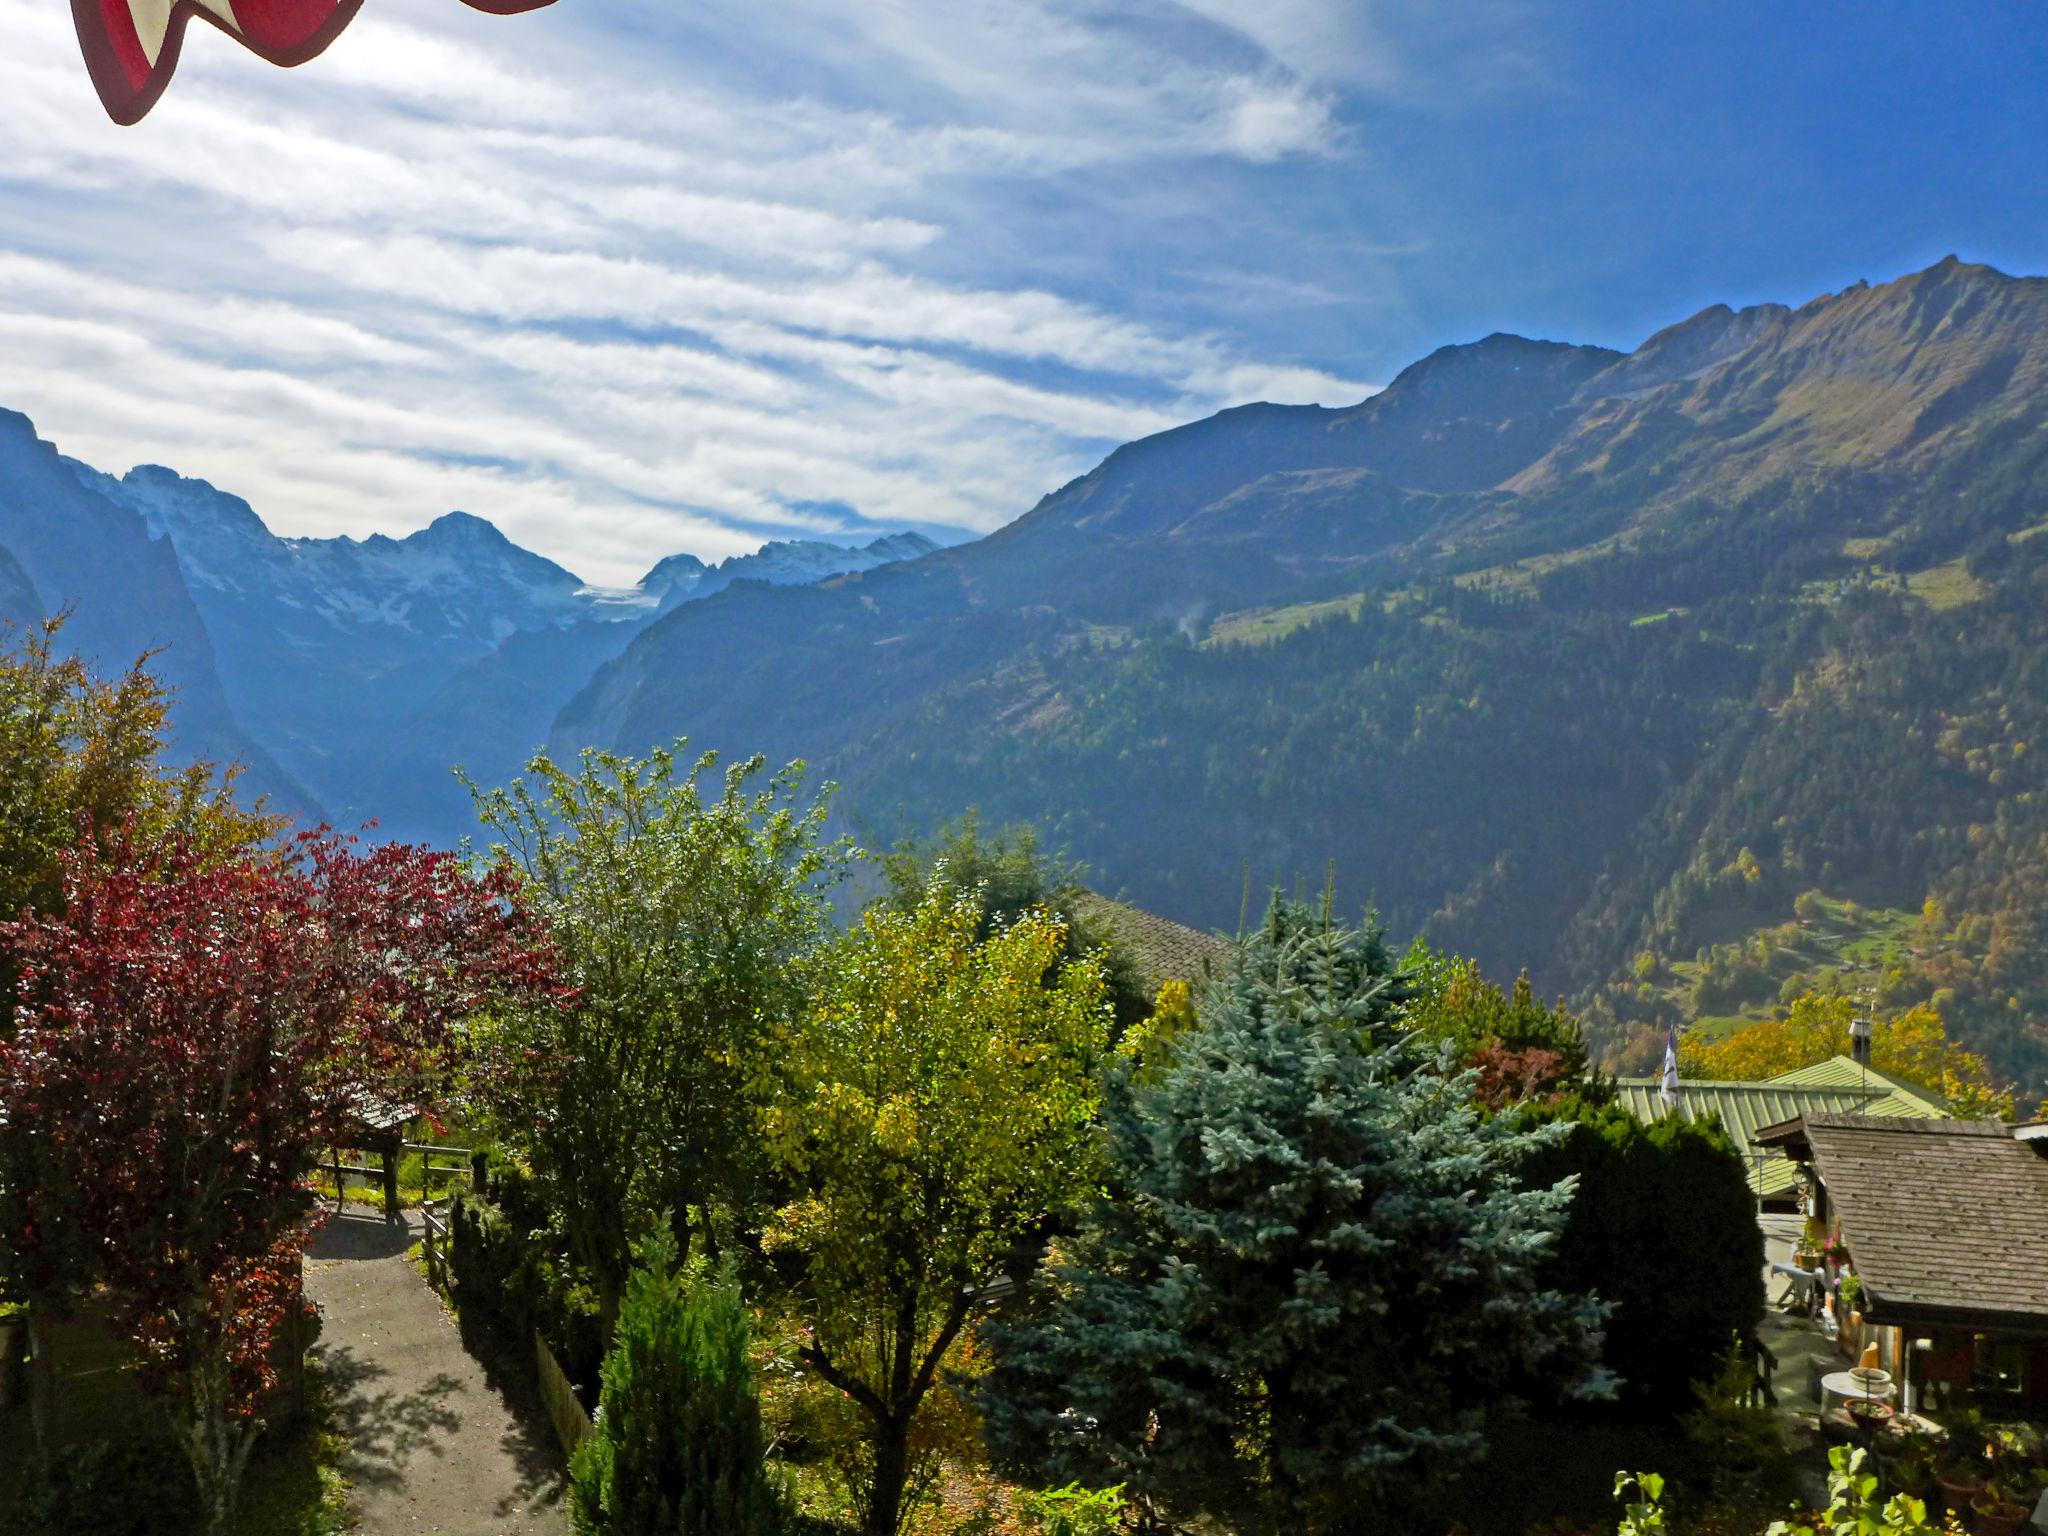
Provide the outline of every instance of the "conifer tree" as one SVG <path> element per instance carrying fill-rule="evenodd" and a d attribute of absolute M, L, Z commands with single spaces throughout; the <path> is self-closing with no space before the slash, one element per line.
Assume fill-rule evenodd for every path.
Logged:
<path fill-rule="evenodd" d="M 758 1383 L 749 1353 L 749 1324 L 738 1286 L 730 1280 L 675 1270 L 675 1239 L 658 1229 L 641 1247 L 641 1265 L 631 1276 L 605 1366 L 597 1432 L 578 1449 L 572 1464 L 572 1520 L 578 1536 L 771 1536 L 781 1528 L 782 1501 L 767 1472 Z"/>
<path fill-rule="evenodd" d="M 1322 915 L 1277 902 L 1234 973 L 1202 998 L 1198 1023 L 1174 1039 L 1171 1063 L 1111 1086 L 1108 1133 L 1115 1188 L 1056 1280 L 1053 1300 L 1037 1319 L 996 1331 L 999 1361 L 982 1394 L 993 1447 L 1011 1463 L 1098 1483 L 1127 1481 L 1140 1497 L 1244 1512 L 1255 1529 L 1326 1532 L 1392 1528 L 1387 1502 L 1482 1454 L 1487 1412 L 1532 1379 L 1580 1396 L 1605 1393 L 1609 1380 L 1596 1362 L 1603 1308 L 1590 1298 L 1546 1290 L 1536 1276 L 1568 1213 L 1572 1182 L 1525 1189 L 1512 1174 L 1526 1152 L 1561 1133 L 1482 1116 L 1472 1102 L 1472 1079 L 1385 1037 L 1402 987 L 1377 932 L 1347 933 Z"/>

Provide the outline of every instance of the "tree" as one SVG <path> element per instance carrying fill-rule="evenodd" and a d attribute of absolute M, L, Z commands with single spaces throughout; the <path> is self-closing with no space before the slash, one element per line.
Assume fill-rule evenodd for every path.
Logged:
<path fill-rule="evenodd" d="M 1510 994 L 1485 979 L 1472 960 L 1438 953 L 1418 938 L 1403 959 L 1403 970 L 1412 980 L 1414 993 L 1402 1010 L 1403 1022 L 1426 1040 L 1449 1044 L 1459 1065 L 1480 1069 L 1477 1095 L 1491 1109 L 1553 1095 L 1584 1079 L 1589 1056 L 1581 1024 L 1561 1003 L 1548 1007 L 1536 999 L 1526 971 L 1518 977 Z"/>
<path fill-rule="evenodd" d="M 1691 1404 L 1693 1381 L 1714 1371 L 1734 1334 L 1749 1340 L 1764 1309 L 1763 1241 L 1740 1153 L 1718 1125 L 1668 1116 L 1646 1125 L 1618 1104 L 1570 1099 L 1520 1110 L 1523 1125 L 1555 1127 L 1563 1135 L 1531 1152 L 1520 1177 L 1538 1187 L 1573 1178 L 1578 1192 L 1544 1277 L 1563 1291 L 1597 1288 L 1612 1309 L 1605 1326 L 1602 1363 L 1619 1377 L 1619 1393 L 1632 1414 L 1675 1415 Z"/>
<path fill-rule="evenodd" d="M 685 1272 L 676 1270 L 673 1234 L 658 1227 L 641 1246 L 641 1262 L 630 1278 L 606 1363 L 597 1428 L 572 1457 L 571 1513 L 577 1536 L 776 1536 L 782 1525 L 781 1497 L 769 1477 L 758 1381 L 749 1350 L 749 1319 L 738 1286 L 730 1274 L 711 1276 L 701 1261 Z"/>
<path fill-rule="evenodd" d="M 1198 1025 L 1177 1035 L 1166 1066 L 1113 1080 L 1108 1121 L 1111 1196 L 1101 1201 L 1038 1318 L 999 1330 L 984 1405 L 993 1445 L 1013 1465 L 1097 1484 L 1127 1480 L 1136 1495 L 1187 1505 L 1247 1505 L 1259 1530 L 1333 1532 L 1382 1528 L 1388 1502 L 1483 1453 L 1487 1412 L 1539 1377 L 1567 1394 L 1601 1394 L 1608 1382 L 1596 1363 L 1602 1307 L 1541 1280 L 1572 1203 L 1572 1181 L 1528 1189 L 1515 1173 L 1532 1152 L 1566 1133 L 1481 1114 L 1472 1101 L 1473 1076 L 1418 1057 L 1393 1036 L 1398 980 L 1376 935 L 1345 932 L 1324 915 L 1277 903 L 1232 976 L 1203 996 Z"/>
<path fill-rule="evenodd" d="M 174 770 L 164 759 L 167 696 L 141 659 L 117 680 L 102 679 L 78 658 L 59 659 L 54 651 L 64 623 L 60 618 L 23 633 L 18 644 L 0 652 L 0 919 L 31 910 L 49 914 L 62 908 L 62 858 L 76 849 L 83 828 L 96 837 L 149 841 L 177 833 L 202 850 L 228 854 L 257 847 L 277 832 L 279 819 L 235 803 L 233 770 L 218 775 L 205 763 Z M 0 1035 L 12 1025 L 17 963 L 11 952 L 0 946 Z"/>
<path fill-rule="evenodd" d="M 1152 1014 L 1154 1000 L 1114 932 L 1100 920 L 1091 920 L 1083 901 L 1085 870 L 1057 853 L 1046 853 L 1030 824 L 987 830 L 976 811 L 971 810 L 929 838 L 904 840 L 881 860 L 889 901 L 901 911 L 915 910 L 935 882 L 954 894 L 976 900 L 982 912 L 980 936 L 1037 908 L 1048 908 L 1066 927 L 1066 958 L 1093 955 L 1099 960 L 1121 1032 Z"/>
<path fill-rule="evenodd" d="M 0 1260 L 8 1287 L 60 1315 L 91 1285 L 106 1285 L 151 1386 L 163 1394 L 215 1529 L 226 1521 L 273 1382 L 276 1329 L 296 1297 L 315 1150 L 342 1133 L 363 1094 L 414 1091 L 433 1068 L 455 1022 L 504 989 L 543 985 L 546 967 L 508 881 L 470 879 L 453 856 L 395 845 L 361 851 L 345 839 L 307 834 L 280 857 L 216 859 L 189 842 L 82 844 L 61 861 L 61 916 L 27 917 L 0 930 L 23 970 L 17 1032 L 0 1047 Z"/>
<path fill-rule="evenodd" d="M 715 796 L 698 783 L 718 762 L 709 752 L 684 771 L 673 753 L 659 750 L 643 760 L 587 752 L 573 774 L 542 754 L 507 789 L 475 794 L 481 820 L 502 840 L 493 855 L 517 875 L 549 927 L 573 1005 L 541 1004 L 505 1013 L 481 1043 L 481 1089 L 503 1136 L 528 1158 L 566 1232 L 572 1257 L 589 1273 L 609 1332 L 631 1267 L 633 1242 L 659 1221 L 671 1220 L 684 1255 L 700 1234 L 715 1244 L 718 1212 L 746 1216 L 759 1195 L 760 1141 L 749 1079 L 770 1026 L 800 1007 L 796 963 L 822 937 L 825 889 L 838 874 L 845 850 L 821 844 L 827 797 L 800 806 L 801 763 L 766 778 L 759 757 L 727 767 Z"/>
<path fill-rule="evenodd" d="M 1855 1000 L 1838 993 L 1809 992 L 1793 1002 L 1786 1016 L 1749 1025 L 1714 1041 L 1682 1037 L 1679 1056 L 1682 1076 L 1734 1081 L 1758 1081 L 1851 1052 L 1850 1026 L 1859 1011 Z M 1872 1066 L 1943 1097 L 1961 1118 L 2010 1118 L 2015 1110 L 2012 1090 L 1997 1081 L 1983 1057 L 1949 1039 L 1939 1011 L 1930 1004 L 1920 1004 L 1879 1023 L 1872 1041 Z"/>
<path fill-rule="evenodd" d="M 981 904 L 936 885 L 908 912 L 879 903 L 823 966 L 813 1007 L 779 1038 L 785 1087 L 767 1116 L 771 1146 L 802 1195 L 777 1215 L 770 1250 L 791 1267 L 796 1304 L 811 1330 L 800 1361 L 858 1404 L 869 1428 L 872 1473 L 854 1492 L 868 1536 L 896 1536 L 905 1515 L 913 1427 L 944 1362 L 986 1288 L 1089 1187 L 1096 1072 L 1106 1048 L 1108 1004 L 1099 965 L 1087 958 L 1060 963 L 1068 939 L 1062 923 L 1040 908 L 980 936 Z"/>

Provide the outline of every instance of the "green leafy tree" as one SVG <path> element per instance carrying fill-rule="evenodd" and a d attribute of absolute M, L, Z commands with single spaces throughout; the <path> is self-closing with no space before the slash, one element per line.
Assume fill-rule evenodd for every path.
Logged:
<path fill-rule="evenodd" d="M 1005 1461 L 1095 1483 L 1127 1479 L 1135 1496 L 1187 1506 L 1244 1507 L 1257 1530 L 1333 1532 L 1384 1528 L 1387 1506 L 1484 1452 L 1487 1412 L 1539 1377 L 1567 1394 L 1596 1395 L 1608 1388 L 1597 1358 L 1603 1308 L 1588 1297 L 1550 1288 L 1541 1276 L 1571 1207 L 1573 1181 L 1529 1189 L 1515 1173 L 1534 1150 L 1566 1133 L 1481 1114 L 1472 1101 L 1473 1075 L 1432 1070 L 1389 1036 L 1401 990 L 1378 935 L 1348 933 L 1322 914 L 1277 903 L 1234 974 L 1203 997 L 1197 1025 L 1177 1035 L 1167 1064 L 1115 1082 L 1108 1121 L 1112 1187 L 1039 1317 L 995 1331 L 997 1359 L 982 1396 L 993 1445 Z"/>
<path fill-rule="evenodd" d="M 822 939 L 826 889 L 842 868 L 845 849 L 824 844 L 825 797 L 801 804 L 801 763 L 766 777 L 759 757 L 730 766 L 712 793 L 699 783 L 718 763 L 708 752 L 685 771 L 675 754 L 660 750 L 641 760 L 587 752 L 573 773 L 541 754 L 509 788 L 475 793 L 481 820 L 500 840 L 493 855 L 521 875 L 524 890 L 550 927 L 572 998 L 507 1013 L 480 1040 L 483 1090 L 501 1134 L 528 1159 L 564 1229 L 572 1256 L 591 1276 L 607 1329 L 616 1316 L 636 1240 L 659 1221 L 672 1219 L 682 1253 L 699 1234 L 715 1242 L 720 1216 L 747 1215 L 760 1198 L 761 1148 L 747 1077 L 771 1026 L 801 1006 L 796 963 Z"/>
<path fill-rule="evenodd" d="M 1106 1050 L 1108 1009 L 1099 965 L 1087 958 L 1060 963 L 1067 937 L 1062 923 L 1040 908 L 982 933 L 981 903 L 934 884 L 913 909 L 878 904 L 821 968 L 812 1008 L 779 1037 L 784 1090 L 766 1118 L 774 1153 L 802 1195 L 779 1213 L 770 1249 L 789 1268 L 795 1304 L 809 1328 L 801 1362 L 860 1407 L 871 1448 L 869 1475 L 853 1491 L 867 1536 L 895 1536 L 907 1514 L 913 1430 L 949 1352 L 991 1284 L 1090 1184 L 1097 1071 Z"/>
<path fill-rule="evenodd" d="M 1154 999 L 1114 932 L 1092 916 L 1086 902 L 1085 869 L 1041 847 L 1036 829 L 1027 824 L 988 830 L 972 809 L 930 837 L 904 840 L 881 860 L 890 903 L 904 911 L 916 909 L 934 883 L 978 903 L 982 914 L 980 935 L 1043 906 L 1066 926 L 1065 958 L 1091 955 L 1099 961 L 1121 1033 L 1152 1013 Z"/>
<path fill-rule="evenodd" d="M 1415 993 L 1402 1010 L 1403 1022 L 1426 1040 L 1450 1045 L 1460 1066 L 1481 1068 L 1480 1097 L 1495 1107 L 1553 1093 L 1586 1077 L 1588 1052 L 1580 1021 L 1560 1004 L 1547 1005 L 1537 999 L 1525 971 L 1508 993 L 1485 979 L 1475 961 L 1435 951 L 1418 938 L 1403 959 L 1403 969 L 1411 978 Z"/>
<path fill-rule="evenodd" d="M 1851 1025 L 1861 1009 L 1853 997 L 1830 991 L 1808 991 L 1794 1000 L 1784 1016 L 1750 1024 L 1712 1041 L 1688 1036 L 1681 1040 L 1679 1059 L 1683 1076 L 1741 1081 L 1761 1080 L 1852 1052 Z M 2012 1118 L 2015 1097 L 2010 1087 L 1999 1083 L 1982 1056 L 1952 1041 L 1939 1011 L 1931 1004 L 1919 1004 L 1878 1023 L 1872 1043 L 1872 1065 L 1943 1096 L 1961 1118 Z"/>
<path fill-rule="evenodd" d="M 731 1274 L 713 1278 L 700 1263 L 679 1273 L 673 1236 L 658 1228 L 640 1248 L 641 1262 L 629 1281 L 605 1367 L 597 1431 L 576 1450 L 571 1469 L 571 1514 L 577 1536 L 772 1536 L 784 1526 L 784 1502 L 768 1471 L 758 1380 L 750 1354 L 749 1314 Z"/>

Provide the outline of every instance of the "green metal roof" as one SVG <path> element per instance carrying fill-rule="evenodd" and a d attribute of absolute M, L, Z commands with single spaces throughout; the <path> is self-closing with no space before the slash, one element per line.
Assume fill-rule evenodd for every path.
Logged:
<path fill-rule="evenodd" d="M 1812 1113 L 1852 1113 L 1899 1118 L 1947 1119 L 1948 1109 L 1925 1090 L 1880 1073 L 1840 1056 L 1763 1082 L 1747 1082 L 1680 1079 L 1675 1110 L 1664 1103 L 1659 1078 L 1618 1078 L 1619 1101 L 1640 1119 L 1654 1121 L 1674 1112 L 1695 1120 L 1713 1112 L 1745 1158 L 1753 1191 L 1759 1200 L 1791 1198 L 1800 1184 L 1795 1165 L 1780 1152 L 1751 1145 L 1757 1131 Z"/>
<path fill-rule="evenodd" d="M 1895 1108 L 1867 1108 L 1864 1113 L 1938 1119 L 1952 1118 L 1947 1103 L 1929 1090 L 1900 1078 L 1857 1063 L 1848 1056 L 1837 1055 L 1826 1060 L 1782 1074 L 1768 1080 L 1771 1085 L 1802 1087 L 1880 1087 L 1889 1089 L 1891 1098 L 1898 1102 Z"/>

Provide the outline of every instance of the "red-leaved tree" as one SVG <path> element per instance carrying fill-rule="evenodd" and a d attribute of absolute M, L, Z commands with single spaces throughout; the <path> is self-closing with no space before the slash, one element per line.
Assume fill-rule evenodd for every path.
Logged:
<path fill-rule="evenodd" d="M 226 1522 L 275 1377 L 273 1348 L 311 1228 L 311 1171 L 317 1148 L 341 1136 L 364 1094 L 407 1097 L 427 1088 L 460 1021 L 500 994 L 550 986 L 547 952 L 507 876 L 473 877 L 454 856 L 400 844 L 370 847 L 322 831 L 264 858 L 208 858 L 186 844 L 82 846 L 64 863 L 62 916 L 27 916 L 0 929 L 23 974 L 15 1032 L 0 1047 L 0 1280 L 57 1313 L 101 1285 L 143 1361 L 145 1383 L 163 1395 L 216 1529 Z"/>

